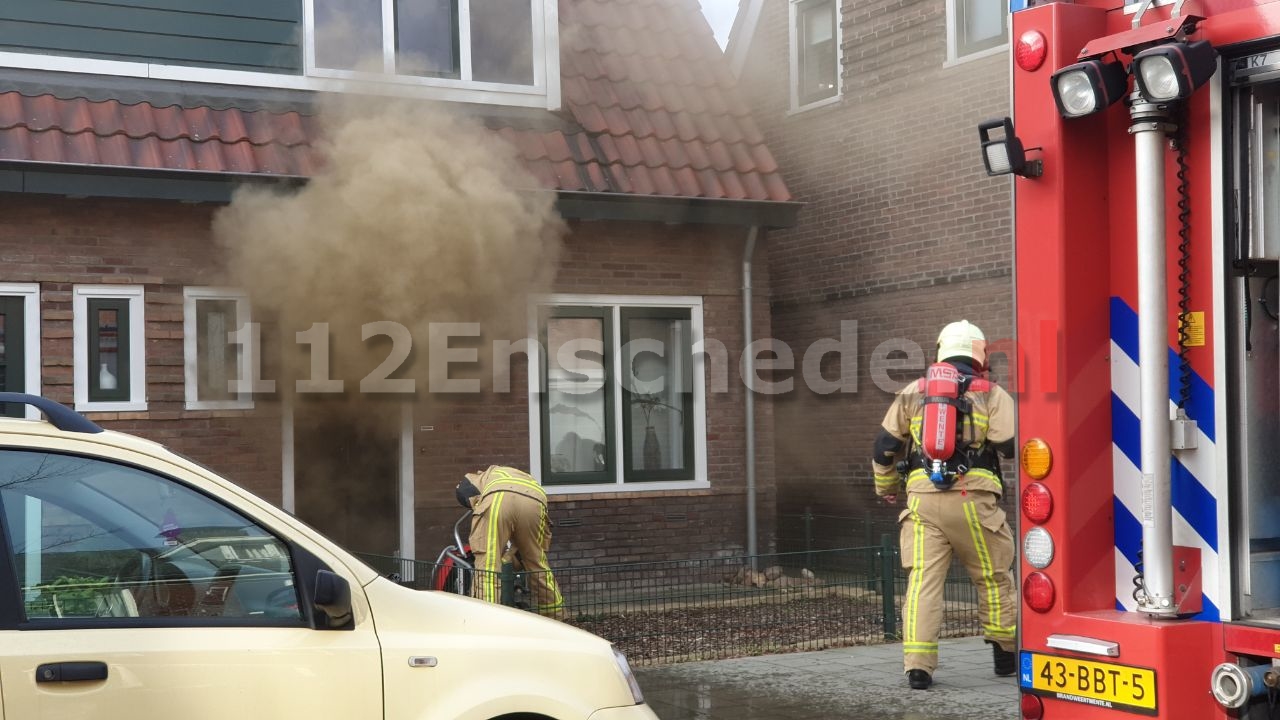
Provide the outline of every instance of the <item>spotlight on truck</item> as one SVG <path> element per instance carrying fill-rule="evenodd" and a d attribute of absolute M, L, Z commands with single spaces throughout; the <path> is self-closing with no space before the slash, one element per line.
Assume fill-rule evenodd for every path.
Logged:
<path fill-rule="evenodd" d="M 1104 62 L 1099 59 L 1090 59 L 1062 68 L 1051 75 L 1051 85 L 1054 98 L 1060 113 L 1064 118 L 1074 118 L 1086 116 L 1104 110 L 1124 95 L 1128 84 L 1128 73 L 1121 62 Z"/>
<path fill-rule="evenodd" d="M 1213 75 L 1217 64 L 1217 53 L 1209 42 L 1201 40 L 1189 43 L 1170 43 L 1150 48 L 1134 55 L 1133 74 L 1139 90 L 1146 99 L 1156 102 L 1166 102 L 1188 98 Z"/>

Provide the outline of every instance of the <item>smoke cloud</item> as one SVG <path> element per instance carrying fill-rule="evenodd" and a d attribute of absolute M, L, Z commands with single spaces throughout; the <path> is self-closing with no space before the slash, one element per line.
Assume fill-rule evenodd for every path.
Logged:
<path fill-rule="evenodd" d="M 390 378 L 414 380 L 420 399 L 428 390 L 427 349 L 430 323 L 480 323 L 484 341 L 523 336 L 528 294 L 548 290 L 556 267 L 564 225 L 554 210 L 552 192 L 534 192 L 538 182 L 521 167 L 513 148 L 475 120 L 422 103 L 347 95 L 323 101 L 318 117 L 321 138 L 315 144 L 322 163 L 307 185 L 291 192 L 251 188 L 240 191 L 214 219 L 214 237 L 226 248 L 231 282 L 249 292 L 256 317 L 278 328 L 282 363 L 279 380 L 317 378 L 316 363 L 325 361 L 318 341 L 327 340 L 330 364 L 326 379 L 342 380 L 347 397 L 360 394 L 360 382 L 403 347 L 404 338 L 378 334 L 364 341 L 361 327 L 378 322 L 399 323 L 410 330 L 413 352 L 391 369 Z M 306 331 L 315 323 L 328 323 L 328 333 L 313 330 L 307 341 L 295 343 L 295 332 Z"/>

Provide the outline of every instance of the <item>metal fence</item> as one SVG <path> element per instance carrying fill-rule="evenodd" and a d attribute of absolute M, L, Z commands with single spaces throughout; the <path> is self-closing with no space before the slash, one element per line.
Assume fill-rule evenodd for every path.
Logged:
<path fill-rule="evenodd" d="M 866 508 L 857 516 L 814 513 L 811 508 L 806 508 L 802 514 L 778 514 L 777 535 L 777 548 L 784 552 L 805 551 L 877 545 L 884 534 L 898 535 L 897 508 L 875 506 Z"/>
<path fill-rule="evenodd" d="M 803 551 L 751 557 L 726 557 L 554 569 L 555 578 L 565 598 L 565 621 L 614 642 L 637 665 L 723 658 L 893 641 L 901 637 L 901 603 L 906 590 L 906 574 L 900 566 L 896 535 L 884 534 L 878 543 L 863 547 Z M 975 591 L 963 569 L 953 565 L 944 589 L 943 637 L 971 636 L 982 632 Z M 373 566 L 412 587 L 430 589 L 439 570 L 435 563 L 364 555 Z M 529 582 L 528 573 L 505 572 L 502 577 L 503 597 L 509 605 L 520 601 Z"/>

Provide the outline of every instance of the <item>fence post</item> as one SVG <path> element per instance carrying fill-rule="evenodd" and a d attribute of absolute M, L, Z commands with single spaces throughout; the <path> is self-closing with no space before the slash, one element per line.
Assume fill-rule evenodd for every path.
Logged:
<path fill-rule="evenodd" d="M 880 580 L 882 600 L 883 630 L 885 640 L 892 640 L 896 639 L 897 622 L 895 600 L 895 575 L 894 560 L 896 545 L 892 534 L 886 533 L 881 535 L 880 550 L 881 565 L 880 572 Z"/>
<path fill-rule="evenodd" d="M 515 606 L 515 575 L 513 563 L 509 562 L 504 562 L 500 574 L 500 599 L 502 605 L 511 606 Z"/>
<path fill-rule="evenodd" d="M 805 557 L 805 566 L 812 570 L 813 528 L 813 515 L 811 507 L 806 506 L 803 518 Z"/>

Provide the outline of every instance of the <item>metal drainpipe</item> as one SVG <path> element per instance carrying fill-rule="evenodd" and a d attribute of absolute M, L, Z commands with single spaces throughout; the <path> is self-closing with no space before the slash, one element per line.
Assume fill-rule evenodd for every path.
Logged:
<path fill-rule="evenodd" d="M 1143 613 L 1164 615 L 1174 614 L 1172 550 L 1171 451 L 1168 371 L 1165 174 L 1166 137 L 1172 129 L 1167 106 L 1150 102 L 1136 92 L 1132 96 L 1130 132 L 1135 142 L 1136 207 L 1139 314 L 1140 427 L 1142 486 L 1142 565 L 1144 596 L 1137 605 Z"/>
<path fill-rule="evenodd" d="M 744 374 L 746 496 L 747 552 L 754 570 L 758 550 L 757 543 L 755 456 L 754 369 Z M 744 339 L 743 346 L 745 354 L 753 341 L 752 284 L 752 262 L 760 226 L 753 225 L 748 229 L 742 263 L 742 292 Z"/>

